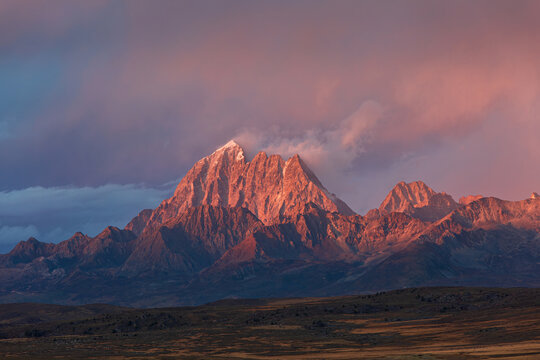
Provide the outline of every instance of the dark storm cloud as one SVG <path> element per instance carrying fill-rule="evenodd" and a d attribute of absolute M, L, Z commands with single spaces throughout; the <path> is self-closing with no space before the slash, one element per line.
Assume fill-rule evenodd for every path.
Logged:
<path fill-rule="evenodd" d="M 161 200 L 171 195 L 171 183 L 159 189 L 149 188 L 133 185 L 119 185 L 109 184 L 97 187 L 54 187 L 50 188 L 34 187 L 18 190 L 0 192 L 0 253 L 9 251 L 15 243 L 26 239 L 31 236 L 35 237 L 44 242 L 58 242 L 66 239 L 78 231 L 94 236 L 107 226 L 112 225 L 122 228 L 142 209 L 156 207 Z"/>

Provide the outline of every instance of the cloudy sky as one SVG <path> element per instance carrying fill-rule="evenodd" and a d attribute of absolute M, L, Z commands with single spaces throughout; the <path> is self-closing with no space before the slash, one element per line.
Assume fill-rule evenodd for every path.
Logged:
<path fill-rule="evenodd" d="M 421 179 L 438 191 L 447 191 L 456 198 L 469 194 L 491 195 L 507 199 L 521 199 L 540 189 L 540 3 L 536 1 L 312 1 L 57 1 L 34 1 L 5 0 L 0 3 L 0 251 L 8 251 L 14 243 L 33 235 L 44 241 L 62 241 L 78 229 L 93 236 L 108 224 L 122 226 L 143 207 L 155 207 L 173 188 L 194 162 L 234 137 L 252 155 L 261 150 L 288 156 L 299 152 L 327 187 L 361 214 L 378 204 L 396 182 Z"/>

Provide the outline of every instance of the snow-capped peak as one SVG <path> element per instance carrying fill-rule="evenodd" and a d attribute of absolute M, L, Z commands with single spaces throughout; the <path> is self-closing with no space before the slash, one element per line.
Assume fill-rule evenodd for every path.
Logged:
<path fill-rule="evenodd" d="M 213 152 L 211 156 L 219 153 L 226 152 L 230 150 L 236 151 L 237 152 L 236 156 L 236 160 L 239 161 L 243 159 L 244 159 L 244 152 L 243 150 L 238 143 L 237 144 L 235 140 L 231 140 Z"/>
<path fill-rule="evenodd" d="M 231 140 L 224 145 L 219 148 L 214 152 L 216 152 L 224 150 L 231 148 L 235 148 L 236 147 L 241 148 L 238 143 L 237 144 L 235 140 Z"/>

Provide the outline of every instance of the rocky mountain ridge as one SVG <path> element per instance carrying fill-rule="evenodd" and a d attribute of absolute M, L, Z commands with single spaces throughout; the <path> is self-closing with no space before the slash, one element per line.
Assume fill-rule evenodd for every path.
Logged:
<path fill-rule="evenodd" d="M 163 201 L 156 209 L 144 209 L 123 229 L 109 227 L 93 238 L 77 232 L 69 239 L 56 244 L 44 244 L 33 238 L 21 242 L 8 254 L 0 255 L 0 302 L 43 301 L 70 304 L 101 302 L 135 306 L 159 306 L 201 303 L 227 297 L 292 296 L 324 296 L 383 290 L 408 286 L 451 285 L 514 286 L 540 286 L 540 198 L 534 195 L 523 201 L 506 201 L 490 197 L 474 196 L 462 198 L 458 204 L 445 192 L 438 193 L 421 181 L 411 183 L 399 182 L 378 207 L 364 216 L 357 215 L 341 200 L 327 190 L 297 154 L 287 160 L 260 152 L 249 162 L 238 144 L 232 141 L 196 163 L 181 181 L 172 197 Z"/>

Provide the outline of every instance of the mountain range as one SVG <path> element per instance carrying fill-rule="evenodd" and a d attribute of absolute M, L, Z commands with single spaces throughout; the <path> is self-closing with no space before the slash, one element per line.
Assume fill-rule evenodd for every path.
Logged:
<path fill-rule="evenodd" d="M 225 298 L 328 296 L 369 292 L 407 287 L 444 285 L 505 286 L 540 286 L 540 197 L 535 193 L 528 199 L 513 202 L 479 195 L 463 197 L 457 203 L 449 194 L 435 191 L 421 181 L 397 184 L 378 207 L 363 216 L 356 214 L 347 204 L 325 188 L 298 154 L 286 160 L 279 156 L 260 152 L 249 162 L 237 142 L 231 141 L 194 165 L 179 183 L 172 197 L 163 201 L 156 209 L 144 209 L 122 229 L 110 226 L 94 237 L 78 233 L 58 244 L 44 243 L 33 238 L 19 242 L 9 254 L 0 255 L 0 302 L 36 301 L 66 304 L 101 303 L 144 307 L 198 304 Z"/>

